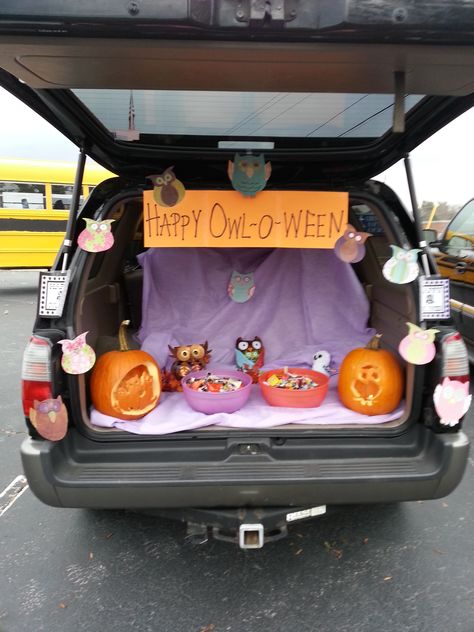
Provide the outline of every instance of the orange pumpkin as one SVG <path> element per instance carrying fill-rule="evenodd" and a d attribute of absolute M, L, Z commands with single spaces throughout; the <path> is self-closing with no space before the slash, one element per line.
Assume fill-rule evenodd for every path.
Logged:
<path fill-rule="evenodd" d="M 389 351 L 380 349 L 380 335 L 376 335 L 370 341 L 366 347 L 355 349 L 348 353 L 341 365 L 339 372 L 338 390 L 341 401 L 347 408 L 369 416 L 390 413 L 398 406 L 402 397 L 404 379 L 402 370 L 396 359 Z"/>
<path fill-rule="evenodd" d="M 95 408 L 101 413 L 124 420 L 135 420 L 141 418 L 157 406 L 161 392 L 161 380 L 160 369 L 152 356 L 141 350 L 130 350 L 127 345 L 125 330 L 130 321 L 123 321 L 120 326 L 119 333 L 119 340 L 120 350 L 107 352 L 99 358 L 93 368 L 90 385 L 92 402 Z"/>

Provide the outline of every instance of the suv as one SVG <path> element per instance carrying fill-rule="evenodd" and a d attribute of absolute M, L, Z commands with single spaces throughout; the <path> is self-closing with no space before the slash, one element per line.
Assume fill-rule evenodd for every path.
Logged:
<path fill-rule="evenodd" d="M 54 317 L 39 310 L 23 362 L 23 404 L 29 435 L 21 447 L 24 469 L 32 491 L 46 504 L 59 507 L 128 508 L 157 511 L 186 521 L 191 532 L 211 528 L 217 537 L 237 539 L 243 547 L 261 546 L 266 538 L 283 536 L 290 522 L 322 513 L 326 504 L 390 502 L 437 498 L 450 493 L 462 479 L 470 444 L 459 423 L 441 424 L 433 403 L 433 392 L 442 379 L 469 380 L 466 348 L 449 320 L 421 322 L 418 281 L 392 284 L 382 273 L 393 246 L 414 250 L 422 239 L 419 226 L 388 187 L 370 179 L 405 156 L 414 147 L 474 104 L 472 25 L 474 9 L 457 1 L 431 15 L 431 2 L 393 9 L 391 3 L 330 2 L 234 3 L 228 0 L 166 3 L 118 3 L 108 0 L 87 10 L 79 3 L 3 0 L 0 13 L 0 84 L 53 124 L 81 149 L 76 187 L 79 191 L 85 153 L 119 176 L 98 185 L 77 214 L 70 214 L 67 235 L 53 270 L 70 273 L 64 307 Z M 395 355 L 409 323 L 436 329 L 436 353 L 431 364 L 411 364 L 398 357 L 404 373 L 404 397 L 399 407 L 384 419 L 363 414 L 350 423 L 338 400 L 334 377 L 330 378 L 328 405 L 315 409 L 261 409 L 257 385 L 248 404 L 235 414 L 199 416 L 182 402 L 181 393 L 164 393 L 152 421 L 121 421 L 99 413 L 91 406 L 90 372 L 76 374 L 62 369 L 60 342 L 84 332 L 97 357 L 118 346 L 117 332 L 123 319 L 130 320 L 129 343 L 148 351 L 164 369 L 169 346 L 209 342 L 213 361 L 231 366 L 236 339 L 259 337 L 267 347 L 267 366 L 310 366 L 317 349 L 328 350 L 339 366 L 348 352 L 365 344 L 372 333 L 382 334 L 383 347 Z M 303 239 L 290 249 L 230 247 L 170 248 L 166 238 L 180 238 L 177 215 L 161 196 L 160 216 L 144 215 L 143 199 L 170 165 L 181 182 L 165 198 L 176 200 L 186 187 L 189 200 L 231 192 L 229 163 L 248 150 L 265 154 L 266 192 L 331 191 L 345 195 L 352 232 L 369 231 L 365 256 L 342 262 L 331 250 L 303 249 Z M 45 440 L 30 419 L 33 403 L 60 396 L 68 412 L 68 432 L 60 441 Z M 99 226 L 112 219 L 113 248 L 90 253 L 77 245 L 87 217 Z M 232 303 L 225 290 L 233 272 L 255 273 L 245 301 Z M 376 366 L 364 364 L 359 387 L 371 401 L 380 378 Z M 314 213 L 301 206 L 307 234 L 324 229 Z M 424 274 L 437 274 L 429 252 L 423 252 Z M 164 242 L 162 248 L 144 247 L 151 231 Z M 204 200 L 189 210 L 187 225 L 202 212 Z M 276 220 L 267 207 L 261 237 Z M 242 161 L 243 170 L 257 169 L 260 158 Z M 220 228 L 229 222 L 220 206 Z M 111 392 L 104 381 L 104 397 Z"/>
<path fill-rule="evenodd" d="M 458 212 L 448 225 L 440 240 L 436 242 L 436 237 L 429 245 L 438 247 L 439 251 L 435 254 L 437 264 L 441 275 L 450 279 L 451 295 L 451 305 L 453 316 L 456 326 L 467 344 L 471 361 L 474 361 L 474 200 L 469 200 Z"/>

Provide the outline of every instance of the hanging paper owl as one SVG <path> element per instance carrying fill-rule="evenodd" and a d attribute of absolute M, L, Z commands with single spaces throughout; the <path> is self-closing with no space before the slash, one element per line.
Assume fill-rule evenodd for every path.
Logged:
<path fill-rule="evenodd" d="M 469 393 L 469 382 L 462 382 L 445 377 L 442 383 L 436 386 L 433 397 L 436 411 L 440 419 L 440 424 L 451 427 L 456 426 L 460 420 L 467 412 L 471 403 L 472 397 Z"/>
<path fill-rule="evenodd" d="M 68 417 L 67 410 L 60 396 L 55 399 L 49 399 L 41 401 L 34 400 L 34 407 L 29 409 L 29 417 L 32 424 L 43 438 L 52 441 L 59 441 L 66 435 L 68 423 Z"/>
<path fill-rule="evenodd" d="M 111 229 L 111 225 L 115 220 L 111 219 L 98 221 L 88 218 L 83 218 L 86 223 L 86 228 L 82 231 L 78 237 L 78 244 L 80 248 L 86 251 L 95 253 L 105 251 L 111 248 L 114 243 L 114 238 Z"/>
<path fill-rule="evenodd" d="M 95 362 L 96 356 L 94 350 L 86 342 L 86 336 L 88 332 L 84 332 L 73 339 L 65 339 L 58 341 L 62 348 L 62 354 L 61 364 L 64 371 L 70 374 L 82 374 L 91 369 Z"/>
<path fill-rule="evenodd" d="M 154 186 L 153 195 L 155 201 L 158 205 L 166 207 L 172 207 L 182 201 L 185 195 L 185 188 L 182 182 L 178 179 L 176 177 L 173 171 L 174 167 L 173 166 L 167 168 L 163 173 L 156 175 L 151 175 L 147 177 L 152 180 Z"/>
<path fill-rule="evenodd" d="M 233 270 L 228 286 L 228 294 L 232 300 L 238 303 L 243 303 L 249 300 L 254 295 L 255 289 L 255 285 L 253 273 L 248 273 L 242 274 Z"/>
<path fill-rule="evenodd" d="M 364 258 L 366 250 L 364 244 L 368 237 L 373 235 L 370 233 L 357 231 L 352 225 L 348 224 L 342 237 L 337 240 L 335 246 L 335 253 L 342 261 L 350 263 L 356 263 L 360 261 Z"/>
<path fill-rule="evenodd" d="M 417 254 L 422 251 L 417 248 L 408 250 L 391 244 L 392 256 L 384 265 L 382 271 L 385 278 L 393 283 L 400 284 L 408 283 L 414 280 L 418 277 L 419 271 L 417 260 Z"/>
<path fill-rule="evenodd" d="M 208 341 L 202 344 L 183 345 L 174 347 L 168 346 L 171 357 L 175 359 L 170 370 L 173 375 L 179 380 L 190 372 L 204 369 L 210 359 L 210 355 L 211 351 L 208 347 Z"/>
<path fill-rule="evenodd" d="M 254 197 L 256 193 L 264 189 L 271 174 L 271 162 L 265 163 L 264 154 L 254 155 L 250 154 L 242 155 L 237 153 L 234 157 L 234 161 L 228 161 L 228 176 L 232 183 L 233 188 L 248 197 Z"/>
<path fill-rule="evenodd" d="M 329 352 L 325 350 L 318 350 L 313 356 L 312 370 L 322 373 L 330 377 L 338 372 L 334 364 L 331 360 L 331 356 Z"/>
<path fill-rule="evenodd" d="M 434 342 L 436 333 L 440 333 L 438 329 L 432 329 L 424 330 L 413 323 L 407 322 L 409 333 L 406 337 L 402 339 L 399 345 L 399 353 L 405 360 L 413 364 L 422 365 L 431 362 L 435 355 L 436 349 Z"/>

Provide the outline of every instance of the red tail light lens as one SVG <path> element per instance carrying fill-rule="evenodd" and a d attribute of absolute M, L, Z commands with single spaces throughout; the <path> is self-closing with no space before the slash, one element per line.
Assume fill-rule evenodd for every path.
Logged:
<path fill-rule="evenodd" d="M 457 331 L 453 333 L 445 335 L 442 339 L 441 343 L 442 357 L 442 377 L 456 378 L 457 381 L 464 382 L 469 381 L 469 360 L 467 348 L 461 336 Z"/>
<path fill-rule="evenodd" d="M 22 403 L 25 416 L 29 416 L 30 408 L 34 406 L 34 400 L 41 401 L 52 397 L 51 368 L 51 348 L 50 344 L 47 340 L 34 336 L 32 336 L 24 351 L 22 366 Z"/>

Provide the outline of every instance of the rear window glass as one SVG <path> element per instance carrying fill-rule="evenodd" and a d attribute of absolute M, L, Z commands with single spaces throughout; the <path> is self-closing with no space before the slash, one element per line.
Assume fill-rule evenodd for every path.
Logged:
<path fill-rule="evenodd" d="M 392 127 L 394 96 L 390 94 L 283 93 L 264 92 L 113 90 L 76 89 L 72 91 L 77 97 L 110 132 L 135 128 L 140 134 L 161 135 L 239 137 L 286 138 L 376 138 L 387 132 Z M 409 110 L 421 100 L 422 96 L 406 95 L 405 108 Z"/>

